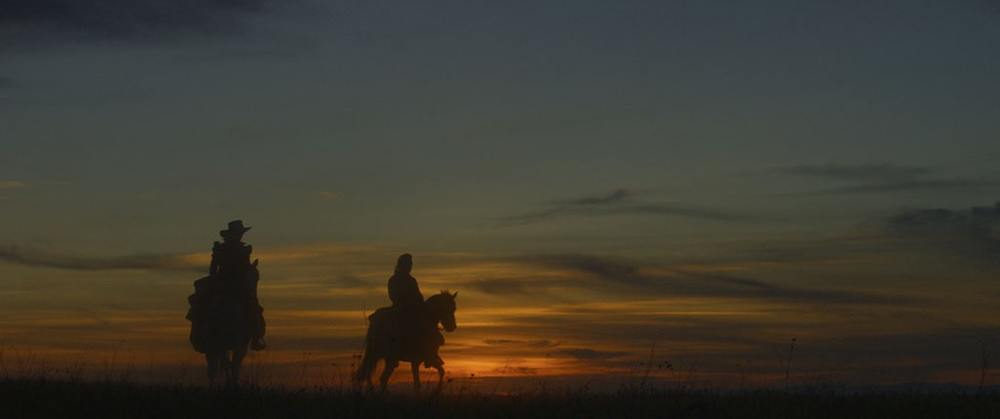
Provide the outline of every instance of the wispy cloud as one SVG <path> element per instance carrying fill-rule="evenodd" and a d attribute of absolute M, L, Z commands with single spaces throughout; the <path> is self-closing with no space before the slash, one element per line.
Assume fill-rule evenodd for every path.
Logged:
<path fill-rule="evenodd" d="M 773 170 L 774 173 L 798 176 L 804 176 L 829 179 L 859 181 L 881 181 L 907 179 L 932 173 L 933 169 L 927 167 L 898 165 L 889 163 L 849 165 L 829 163 L 822 165 L 800 165 L 781 167 Z"/>
<path fill-rule="evenodd" d="M 1 46 L 15 46 L 40 42 L 65 41 L 75 41 L 90 39 L 113 39 L 118 40 L 157 39 L 167 36 L 184 35 L 192 33 L 207 34 L 221 33 L 240 26 L 242 17 L 266 12 L 272 9 L 276 3 L 259 0 L 173 0 L 168 2 L 153 0 L 108 0 L 98 1 L 50 0 L 7 0 L 2 3 L 3 12 L 0 16 L 0 34 L 9 34 Z"/>
<path fill-rule="evenodd" d="M 618 203 L 626 200 L 635 195 L 634 192 L 624 189 L 617 189 L 605 195 L 599 196 L 591 196 L 578 198 L 564 201 L 564 205 L 579 206 L 598 206 Z"/>
<path fill-rule="evenodd" d="M 174 254 L 139 254 L 105 258 L 97 257 L 85 257 L 9 245 L 0 247 L 0 262 L 35 267 L 88 271 L 109 270 L 177 270 L 192 271 L 207 270 L 207 262 L 202 255 Z"/>
<path fill-rule="evenodd" d="M 977 258 L 1000 262 L 1000 201 L 992 206 L 982 206 L 965 209 L 951 209 L 941 208 L 904 210 L 885 220 L 885 224 L 889 233 L 904 239 L 917 240 L 938 246 L 942 250 L 957 252 Z"/>
<path fill-rule="evenodd" d="M 570 216 L 589 216 L 646 215 L 682 217 L 714 221 L 736 221 L 754 218 L 743 214 L 732 213 L 725 211 L 666 202 L 650 202 L 637 199 L 642 195 L 628 189 L 621 188 L 605 194 L 553 201 L 544 209 L 512 215 L 500 218 L 500 226 L 512 226 L 528 224 Z"/>
<path fill-rule="evenodd" d="M 0 180 L 0 190 L 9 189 L 21 189 L 26 188 L 30 185 L 26 182 L 15 180 Z"/>
<path fill-rule="evenodd" d="M 525 263 L 577 274 L 576 286 L 586 289 L 599 289 L 651 296 L 690 296 L 779 301 L 793 303 L 864 304 L 889 304 L 912 303 L 913 299 L 897 296 L 889 296 L 868 292 L 794 287 L 747 277 L 699 272 L 691 272 L 680 269 L 648 269 L 616 259 L 583 254 L 524 255 L 520 260 Z M 528 284 L 521 284 L 519 289 L 528 289 Z"/>
<path fill-rule="evenodd" d="M 571 281 L 561 280 L 547 280 L 543 282 L 534 279 L 524 278 L 494 278 L 474 280 L 462 285 L 480 292 L 492 295 L 517 295 L 526 296 L 549 292 L 555 288 L 564 287 L 570 287 L 574 285 Z"/>
<path fill-rule="evenodd" d="M 568 348 L 555 351 L 556 354 L 567 356 L 579 360 L 606 360 L 631 355 L 627 352 L 619 351 L 602 351 L 589 348 Z"/>
<path fill-rule="evenodd" d="M 559 346 L 560 342 L 547 339 L 524 340 L 512 339 L 484 339 L 483 343 L 493 346 L 516 346 L 530 348 L 546 348 Z"/>
<path fill-rule="evenodd" d="M 1000 186 L 1000 182 L 982 179 L 960 178 L 952 178 L 950 179 L 923 179 L 893 182 L 854 185 L 832 188 L 806 193 L 807 194 L 828 194 L 832 195 L 843 194 L 875 193 L 942 190 L 994 188 Z"/>
<path fill-rule="evenodd" d="M 889 163 L 852 165 L 831 163 L 823 165 L 798 165 L 773 169 L 771 173 L 799 177 L 805 177 L 841 183 L 843 185 L 834 187 L 792 194 L 796 195 L 828 195 L 903 192 L 987 188 L 1000 187 L 1000 182 L 985 178 L 935 176 L 938 171 L 930 167 L 897 165 Z"/>

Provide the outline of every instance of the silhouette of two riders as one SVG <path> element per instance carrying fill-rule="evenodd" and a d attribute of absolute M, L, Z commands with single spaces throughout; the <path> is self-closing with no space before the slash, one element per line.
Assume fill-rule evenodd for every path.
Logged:
<path fill-rule="evenodd" d="M 258 301 L 256 277 L 256 262 L 250 263 L 252 247 L 242 242 L 243 235 L 252 227 L 244 227 L 242 220 L 228 222 L 228 228 L 219 232 L 224 240 L 214 242 L 208 276 L 195 282 L 196 293 L 189 298 L 191 309 L 187 317 L 192 321 L 191 341 L 197 351 L 204 352 L 200 348 L 208 337 L 203 335 L 199 327 L 211 312 L 213 303 L 221 298 L 230 297 L 242 302 L 246 308 L 245 320 L 251 327 L 252 334 L 251 349 L 262 350 L 267 346 L 264 340 L 266 326 L 263 316 L 263 309 Z"/>

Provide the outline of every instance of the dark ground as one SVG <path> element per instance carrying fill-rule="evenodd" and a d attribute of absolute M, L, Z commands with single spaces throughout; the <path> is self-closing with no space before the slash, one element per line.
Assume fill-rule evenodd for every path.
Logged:
<path fill-rule="evenodd" d="M 910 391 L 873 393 L 853 393 L 840 391 L 802 390 L 791 391 L 763 390 L 724 392 L 705 390 L 627 388 L 611 393 L 593 393 L 585 390 L 533 392 L 510 395 L 459 393 L 416 397 L 405 391 L 383 397 L 338 391 L 245 388 L 237 391 L 181 386 L 151 386 L 120 382 L 74 382 L 28 379 L 0 380 L 0 418 L 14 419 L 25 418 L 337 418 L 367 417 L 466 418 L 715 418 L 1000 418 L 1000 394 Z"/>

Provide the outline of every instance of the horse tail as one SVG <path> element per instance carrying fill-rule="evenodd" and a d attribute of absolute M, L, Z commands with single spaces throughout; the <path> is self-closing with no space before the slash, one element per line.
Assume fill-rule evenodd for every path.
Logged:
<path fill-rule="evenodd" d="M 377 361 L 377 356 L 374 350 L 372 325 L 370 321 L 366 336 L 364 350 L 361 361 L 355 376 L 356 382 L 360 383 L 369 380 L 375 368 Z"/>

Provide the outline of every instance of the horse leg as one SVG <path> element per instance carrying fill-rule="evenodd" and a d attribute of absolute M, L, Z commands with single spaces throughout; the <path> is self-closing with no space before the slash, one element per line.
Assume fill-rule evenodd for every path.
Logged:
<path fill-rule="evenodd" d="M 366 371 L 366 375 L 364 376 L 366 391 L 373 392 L 375 387 L 373 382 L 372 377 L 374 370 L 377 365 L 377 360 L 373 358 L 371 365 L 367 367 Z"/>
<path fill-rule="evenodd" d="M 438 364 L 434 364 L 433 367 L 438 371 L 438 375 L 439 379 L 435 392 L 438 393 L 443 389 L 445 371 L 442 365 Z"/>
<path fill-rule="evenodd" d="M 359 365 L 354 377 L 354 382 L 359 386 L 366 385 L 366 391 L 372 391 L 374 387 L 371 376 L 377 364 L 378 360 L 373 344 L 369 338 L 367 343 Z"/>
<path fill-rule="evenodd" d="M 386 359 L 385 362 L 385 366 L 380 378 L 381 393 L 385 393 L 386 391 L 388 382 L 394 370 L 398 365 L 398 361 Z"/>
<path fill-rule="evenodd" d="M 229 366 L 229 374 L 228 379 L 230 387 L 238 387 L 239 383 L 241 364 L 247 352 L 247 346 L 242 346 L 242 347 L 233 351 L 232 355 L 232 359 Z"/>
<path fill-rule="evenodd" d="M 420 361 L 411 361 L 411 370 L 413 378 L 413 384 L 415 392 L 419 393 L 421 385 L 420 378 Z"/>
<path fill-rule="evenodd" d="M 217 354 L 212 352 L 206 352 L 205 355 L 207 366 L 207 377 L 210 385 L 214 385 L 216 373 L 219 365 L 218 358 Z"/>
<path fill-rule="evenodd" d="M 227 387 L 229 386 L 229 352 L 224 350 L 217 355 L 217 364 L 222 376 L 223 385 Z"/>

